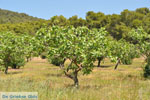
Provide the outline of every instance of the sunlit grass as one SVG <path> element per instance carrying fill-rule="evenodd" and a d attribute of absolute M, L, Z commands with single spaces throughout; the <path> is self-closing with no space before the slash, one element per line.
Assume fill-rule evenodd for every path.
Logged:
<path fill-rule="evenodd" d="M 106 59 L 104 63 L 101 64 L 105 67 L 101 68 L 94 68 L 93 72 L 89 75 L 83 76 L 80 72 L 79 77 L 79 82 L 80 86 L 78 89 L 73 87 L 72 88 L 73 81 L 64 76 L 62 72 L 59 67 L 49 64 L 46 60 L 42 60 L 39 58 L 34 58 L 33 60 L 26 64 L 23 68 L 16 70 L 9 69 L 8 73 L 10 74 L 6 75 L 1 72 L 0 75 L 0 91 L 7 92 L 5 91 L 18 92 L 22 92 L 20 91 L 29 92 L 38 92 L 39 94 L 39 100 L 150 100 L 150 82 L 149 80 L 145 80 L 142 75 L 144 70 L 140 67 L 144 64 L 143 62 L 144 60 L 140 58 L 141 59 L 135 59 L 132 65 L 119 65 L 118 69 L 116 70 L 113 69 L 115 64 L 111 63 L 110 61 Z"/>

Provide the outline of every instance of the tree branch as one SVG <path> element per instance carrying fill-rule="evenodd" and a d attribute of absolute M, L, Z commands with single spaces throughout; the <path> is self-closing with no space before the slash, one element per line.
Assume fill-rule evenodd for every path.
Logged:
<path fill-rule="evenodd" d="M 65 75 L 70 78 L 73 79 L 74 77 L 69 74 L 65 71 L 64 70 Z"/>
<path fill-rule="evenodd" d="M 77 63 L 76 58 L 74 61 L 75 65 L 79 68 L 75 70 L 77 71 L 75 72 L 79 72 L 82 68 L 82 65 L 78 64 Z"/>

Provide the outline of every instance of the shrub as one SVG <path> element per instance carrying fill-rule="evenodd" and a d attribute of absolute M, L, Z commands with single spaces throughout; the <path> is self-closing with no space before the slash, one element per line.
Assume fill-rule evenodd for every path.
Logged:
<path fill-rule="evenodd" d="M 148 64 L 147 63 L 144 69 L 144 77 L 146 78 L 150 78 L 150 65 Z"/>
<path fill-rule="evenodd" d="M 25 65 L 25 59 L 15 59 L 14 61 L 13 59 L 9 66 L 11 66 L 11 68 L 16 69 L 18 68 L 19 70 L 20 67 Z"/>
<path fill-rule="evenodd" d="M 46 59 L 46 55 L 41 55 L 42 60 L 43 59 Z"/>
<path fill-rule="evenodd" d="M 50 63 L 56 65 L 56 66 L 60 66 L 60 64 L 62 64 L 64 60 L 65 59 L 63 59 L 59 57 L 51 57 L 49 60 Z"/>
<path fill-rule="evenodd" d="M 122 59 L 122 63 L 126 65 L 128 65 L 132 64 L 132 59 Z"/>
<path fill-rule="evenodd" d="M 46 59 L 47 58 L 46 53 L 42 53 L 41 56 L 42 59 Z"/>

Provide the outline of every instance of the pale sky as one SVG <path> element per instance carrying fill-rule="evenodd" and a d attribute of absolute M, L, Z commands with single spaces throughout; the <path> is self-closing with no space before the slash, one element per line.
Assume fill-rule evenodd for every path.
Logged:
<path fill-rule="evenodd" d="M 58 15 L 62 15 L 68 18 L 74 15 L 78 15 L 80 17 L 85 18 L 86 14 L 86 12 L 90 11 L 99 12 L 99 11 L 104 13 L 107 14 L 114 14 L 112 13 L 118 14 L 125 9 L 134 10 L 137 8 L 146 7 L 150 8 L 150 0 L 0 0 L 0 8 L 18 12 L 25 13 L 29 15 L 37 17 L 46 19 L 50 19 L 53 16 Z"/>

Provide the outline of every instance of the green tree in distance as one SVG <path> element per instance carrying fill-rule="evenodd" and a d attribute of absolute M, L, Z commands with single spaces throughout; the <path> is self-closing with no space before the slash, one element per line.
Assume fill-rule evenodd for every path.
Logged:
<path fill-rule="evenodd" d="M 147 57 L 145 59 L 146 63 L 144 71 L 144 76 L 146 77 L 150 77 L 150 35 L 146 32 L 142 29 L 144 28 L 140 28 L 136 29 L 134 29 L 130 32 L 129 33 L 129 37 L 133 40 L 130 42 L 136 44 L 136 45 L 140 51 L 142 53 L 140 54 L 144 56 L 142 57 Z"/>

